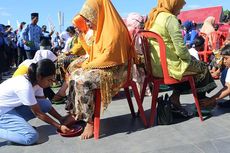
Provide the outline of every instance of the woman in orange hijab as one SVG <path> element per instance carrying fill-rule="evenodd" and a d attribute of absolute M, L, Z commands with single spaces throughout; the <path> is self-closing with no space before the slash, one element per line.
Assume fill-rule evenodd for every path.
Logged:
<path fill-rule="evenodd" d="M 193 74 L 196 85 L 199 100 L 206 99 L 205 93 L 213 90 L 216 86 L 216 85 L 205 63 L 196 60 L 192 58 L 187 49 L 183 41 L 182 35 L 179 27 L 179 22 L 176 15 L 179 15 L 180 11 L 186 3 L 185 0 L 158 0 L 158 4 L 156 8 L 153 8 L 149 15 L 149 17 L 146 23 L 145 28 L 146 29 L 160 34 L 163 39 L 166 46 L 167 63 L 168 67 L 169 75 L 177 80 L 181 80 L 183 76 Z M 186 117 L 190 115 L 185 109 L 183 109 L 180 103 L 180 94 L 191 87 L 187 84 L 172 86 L 174 90 L 170 98 L 170 99 L 174 105 L 175 109 L 182 115 Z M 159 54 L 159 44 L 154 42 L 155 41 L 150 41 L 151 45 L 152 71 L 155 77 L 163 77 Z M 207 103 L 202 103 L 203 107 L 208 106 L 214 105 L 214 102 Z"/>
<path fill-rule="evenodd" d="M 82 139 L 87 139 L 93 136 L 93 125 L 94 103 L 94 94 L 93 90 L 99 88 L 101 91 L 102 101 L 102 105 L 105 110 L 111 101 L 111 97 L 115 95 L 119 90 L 121 86 L 125 83 L 127 76 L 127 67 L 128 59 L 133 57 L 134 53 L 131 46 L 131 39 L 128 31 L 122 19 L 110 1 L 111 0 L 86 0 L 79 14 L 84 20 L 89 28 L 93 30 L 93 41 L 92 46 L 89 52 L 89 58 L 80 66 L 82 67 L 77 69 L 71 73 L 71 77 L 69 85 L 70 92 L 69 95 L 69 100 L 72 102 L 73 106 L 69 111 L 75 115 L 76 120 L 82 119 L 87 122 L 85 129 L 81 136 Z M 81 22 L 77 22 L 73 21 L 75 27 L 79 29 L 84 29 L 84 24 Z"/>

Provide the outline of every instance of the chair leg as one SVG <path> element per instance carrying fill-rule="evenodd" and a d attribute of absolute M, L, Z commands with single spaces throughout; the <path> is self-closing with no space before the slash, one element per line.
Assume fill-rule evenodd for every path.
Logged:
<path fill-rule="evenodd" d="M 144 98 L 147 86 L 148 82 L 148 78 L 145 78 L 144 81 L 141 93 L 141 102 L 143 103 Z"/>
<path fill-rule="evenodd" d="M 133 90 L 134 94 L 138 107 L 138 110 L 139 108 L 141 118 L 145 127 L 147 127 L 147 123 L 144 111 L 140 97 L 140 95 L 139 95 L 137 87 L 135 82 L 133 81 L 132 80 L 131 84 L 130 84 Z"/>
<path fill-rule="evenodd" d="M 100 112 L 101 102 L 101 98 L 100 89 L 96 89 L 95 94 L 95 104 L 94 119 L 94 137 L 95 139 L 99 139 L 100 125 Z"/>
<path fill-rule="evenodd" d="M 158 93 L 159 93 L 160 83 L 158 82 L 154 82 L 154 88 L 152 92 L 152 103 L 150 116 L 149 127 L 153 126 L 154 122 L 154 120 L 156 112 L 156 108 Z"/>
<path fill-rule="evenodd" d="M 190 79 L 189 80 L 189 81 L 194 98 L 195 102 L 195 103 L 199 117 L 201 121 L 203 121 L 203 117 L 200 109 L 198 98 L 196 90 L 195 83 L 193 78 L 192 78 Z"/>
<path fill-rule="evenodd" d="M 145 95 L 146 90 L 149 80 L 149 78 L 145 77 L 142 89 L 141 94 L 141 102 L 143 106 L 143 102 Z M 137 115 L 138 117 L 140 113 L 138 109 Z"/>
<path fill-rule="evenodd" d="M 132 116 L 133 117 L 137 116 L 135 114 L 135 113 L 132 101 L 130 94 L 129 88 L 128 87 L 124 88 L 124 89 L 126 96 L 129 106 Z"/>

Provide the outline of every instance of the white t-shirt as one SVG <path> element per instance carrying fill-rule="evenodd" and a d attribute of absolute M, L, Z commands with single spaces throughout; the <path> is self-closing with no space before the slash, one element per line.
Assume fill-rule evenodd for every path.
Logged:
<path fill-rule="evenodd" d="M 190 55 L 192 55 L 194 57 L 198 60 L 200 60 L 198 55 L 198 51 L 196 50 L 194 49 L 196 48 L 190 48 L 189 51 Z"/>
<path fill-rule="evenodd" d="M 34 90 L 40 86 L 36 86 L 32 87 L 32 84 L 24 77 L 26 76 L 18 76 L 9 79 L 0 84 L 0 115 L 1 115 L 15 108 L 16 107 L 23 105 L 31 106 L 36 104 L 37 103 L 37 99 L 36 101 Z"/>
<path fill-rule="evenodd" d="M 226 83 L 230 83 L 230 68 L 228 68 L 225 80 Z"/>

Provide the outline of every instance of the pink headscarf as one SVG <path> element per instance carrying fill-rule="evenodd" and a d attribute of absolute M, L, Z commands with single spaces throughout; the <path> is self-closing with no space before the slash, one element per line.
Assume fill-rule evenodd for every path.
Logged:
<path fill-rule="evenodd" d="M 204 33 L 208 35 L 209 35 L 213 32 L 215 31 L 214 26 L 213 26 L 215 22 L 215 17 L 211 16 L 210 16 L 206 18 L 202 27 L 200 30 L 200 32 Z"/>

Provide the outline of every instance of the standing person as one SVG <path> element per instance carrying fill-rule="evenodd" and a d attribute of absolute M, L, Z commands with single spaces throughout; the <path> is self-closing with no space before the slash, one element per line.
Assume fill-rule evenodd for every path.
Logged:
<path fill-rule="evenodd" d="M 59 129 L 64 133 L 71 131 L 71 130 L 61 123 L 65 120 L 61 115 L 57 113 L 50 103 L 46 101 L 36 101 L 34 90 L 39 86 L 43 88 L 49 87 L 53 82 L 55 74 L 55 65 L 51 60 L 47 59 L 43 59 L 36 63 L 31 64 L 28 71 L 27 75 L 18 76 L 18 77 L 11 78 L 0 84 L 0 138 L 1 138 L 20 144 L 26 145 L 30 145 L 36 143 L 39 137 L 37 132 L 27 121 L 35 117 L 35 116 Z M 44 113 L 49 113 L 53 117 L 57 119 L 60 123 L 57 122 L 50 117 Z"/>
<path fill-rule="evenodd" d="M 192 60 L 190 55 L 183 41 L 178 20 L 176 16 L 180 13 L 180 11 L 186 3 L 184 0 L 158 0 L 158 4 L 156 8 L 152 9 L 150 13 L 147 21 L 145 27 L 146 30 L 149 30 L 160 34 L 164 41 L 166 46 L 166 50 L 167 60 L 169 74 L 173 79 L 181 80 L 183 76 L 193 74 L 199 100 L 206 98 L 205 94 L 212 91 L 216 86 L 216 85 L 212 77 L 206 64 L 200 61 L 196 60 Z M 188 82 L 178 85 L 173 85 L 173 92 L 170 99 L 173 104 L 175 108 L 179 112 L 183 115 L 187 116 L 188 112 L 184 109 L 182 107 L 180 103 L 180 94 L 186 90 L 190 89 Z M 151 40 L 150 47 L 152 54 L 151 59 L 152 57 L 152 64 L 153 72 L 154 76 L 159 77 L 163 77 L 162 69 L 160 61 L 159 52 L 159 44 Z M 211 103 L 207 103 L 211 105 Z"/>
<path fill-rule="evenodd" d="M 21 22 L 18 29 L 17 34 L 17 51 L 18 53 L 17 66 L 21 64 L 23 61 L 27 59 L 26 53 L 24 47 L 23 39 L 22 36 L 22 32 L 26 23 L 27 22 Z"/>
<path fill-rule="evenodd" d="M 39 17 L 39 14 L 37 13 L 31 13 L 31 23 L 27 25 L 27 27 L 23 30 L 22 35 L 23 40 L 24 44 L 24 48 L 26 52 L 26 54 L 28 59 L 32 59 L 34 56 L 37 50 L 39 50 L 40 44 L 40 40 L 42 36 L 43 36 L 41 27 L 40 27 L 37 25 Z"/>
<path fill-rule="evenodd" d="M 47 26 L 45 25 L 43 25 L 42 28 L 43 37 L 49 38 L 51 41 L 52 37 L 52 36 L 54 32 L 54 31 L 52 28 L 50 32 L 48 31 L 47 30 Z"/>
<path fill-rule="evenodd" d="M 75 117 L 76 120 L 83 120 L 87 123 L 85 128 L 81 136 L 82 139 L 87 139 L 93 136 L 93 129 L 94 131 L 93 122 L 93 117 L 95 105 L 94 100 L 94 90 L 100 87 L 102 99 L 102 105 L 103 109 L 106 109 L 111 101 L 111 97 L 115 95 L 120 89 L 125 82 L 127 78 L 127 71 L 128 59 L 133 57 L 135 53 L 134 49 L 131 46 L 131 39 L 127 28 L 124 23 L 122 19 L 114 7 L 110 0 L 86 0 L 79 14 L 82 16 L 87 24 L 88 28 L 93 30 L 93 41 L 91 49 L 89 53 L 89 57 L 81 66 L 81 67 L 72 72 L 70 77 L 69 88 L 70 89 L 69 98 L 74 104 L 73 108 L 70 111 Z M 78 29 L 82 29 L 81 25 L 75 25 Z"/>
<path fill-rule="evenodd" d="M 0 82 L 2 79 L 2 72 L 4 72 L 4 67 L 6 63 L 6 60 L 5 57 L 6 59 L 5 55 L 6 57 L 5 48 L 4 33 L 4 29 L 3 25 L 0 24 Z"/>

